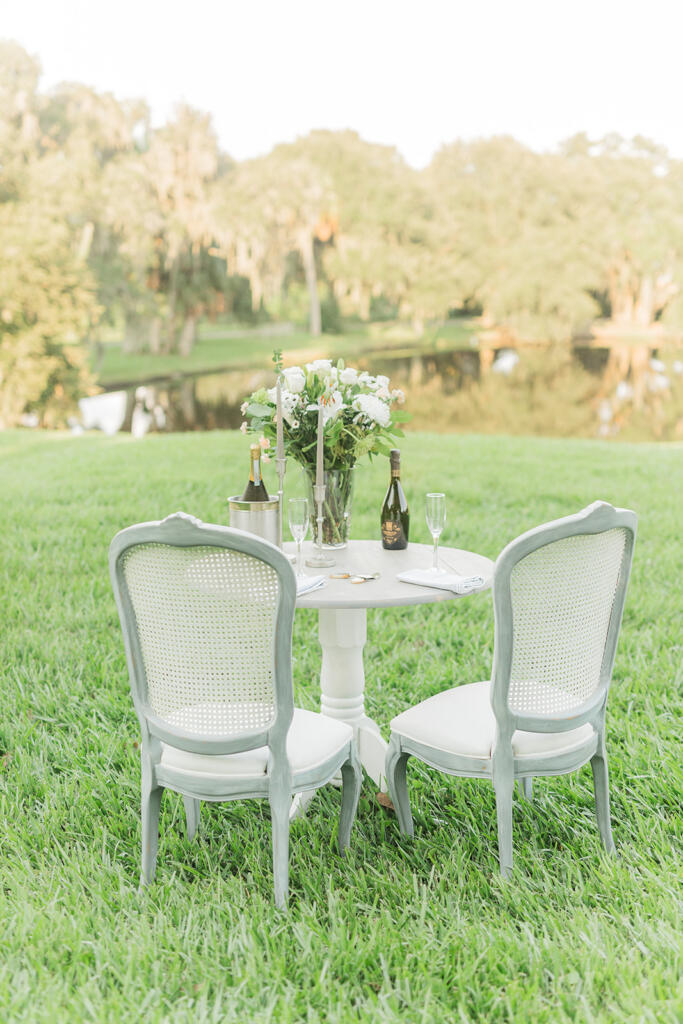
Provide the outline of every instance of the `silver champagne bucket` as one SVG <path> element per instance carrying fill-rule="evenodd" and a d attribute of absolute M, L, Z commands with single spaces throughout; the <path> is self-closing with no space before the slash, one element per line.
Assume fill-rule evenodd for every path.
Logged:
<path fill-rule="evenodd" d="M 263 501 L 250 502 L 242 500 L 239 495 L 228 498 L 230 526 L 259 536 L 277 546 L 279 542 L 279 501 L 278 497 Z"/>

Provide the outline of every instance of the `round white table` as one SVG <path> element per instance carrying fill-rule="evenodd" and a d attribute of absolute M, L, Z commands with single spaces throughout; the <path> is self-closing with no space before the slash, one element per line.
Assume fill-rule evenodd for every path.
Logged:
<path fill-rule="evenodd" d="M 321 686 L 321 713 L 349 723 L 353 727 L 363 768 L 381 790 L 385 790 L 384 767 L 387 745 L 376 723 L 366 715 L 364 704 L 365 680 L 363 650 L 367 635 L 366 614 L 368 608 L 394 607 L 454 600 L 461 596 L 449 591 L 399 582 L 396 575 L 409 570 L 429 568 L 432 563 L 432 545 L 411 544 L 403 551 L 384 550 L 379 541 L 354 540 L 346 548 L 332 553 L 336 563 L 334 567 L 324 569 L 304 568 L 307 575 L 326 575 L 324 587 L 297 597 L 297 607 L 315 609 L 319 611 L 319 638 L 322 649 Z M 463 550 L 439 547 L 439 567 L 464 576 L 482 575 L 484 583 L 475 593 L 490 589 L 494 565 L 489 558 Z M 330 574 L 346 571 L 367 573 L 380 572 L 380 578 L 354 585 L 347 579 L 330 579 Z M 289 554 L 295 551 L 295 544 L 287 543 L 284 550 Z M 312 550 L 313 544 L 304 544 L 304 559 Z"/>

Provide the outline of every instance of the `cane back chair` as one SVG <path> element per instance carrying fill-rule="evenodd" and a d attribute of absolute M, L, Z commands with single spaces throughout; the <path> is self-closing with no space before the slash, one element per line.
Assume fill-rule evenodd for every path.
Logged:
<path fill-rule="evenodd" d="M 532 777 L 570 773 L 590 761 L 593 772 L 597 820 L 605 849 L 614 852 L 610 820 L 607 757 L 605 745 L 605 711 L 632 560 L 638 517 L 632 512 L 598 501 L 578 513 L 532 529 L 507 545 L 496 561 L 493 583 L 495 634 L 492 679 L 444 691 L 401 713 L 391 723 L 391 737 L 386 759 L 386 776 L 403 834 L 414 835 L 406 779 L 406 764 L 411 755 L 449 774 L 491 779 L 496 795 L 500 869 L 505 876 L 512 869 L 512 798 L 515 779 L 530 798 Z"/>
<path fill-rule="evenodd" d="M 151 882 L 155 875 L 161 795 L 166 788 L 183 794 L 189 838 L 193 837 L 199 824 L 201 802 L 267 797 L 271 811 L 275 899 L 278 906 L 285 906 L 288 894 L 289 818 L 293 794 L 325 785 L 341 770 L 343 789 L 338 839 L 342 853 L 347 845 L 358 802 L 362 774 L 350 725 L 294 707 L 291 656 L 292 630 L 296 596 L 296 580 L 288 559 L 274 545 L 241 531 L 204 523 L 181 512 L 160 521 L 135 525 L 118 532 L 110 547 L 110 572 L 124 638 L 132 695 L 141 728 L 142 808 L 142 885 Z"/>

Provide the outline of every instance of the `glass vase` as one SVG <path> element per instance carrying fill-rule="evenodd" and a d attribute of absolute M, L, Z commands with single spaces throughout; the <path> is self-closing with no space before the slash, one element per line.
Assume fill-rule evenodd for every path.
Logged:
<path fill-rule="evenodd" d="M 337 549 L 344 548 L 348 542 L 353 486 L 353 467 L 342 469 L 324 471 L 325 497 L 323 505 L 322 534 L 322 543 L 325 548 Z M 308 487 L 313 540 L 317 543 L 318 533 L 317 517 L 318 513 L 314 491 L 315 473 L 306 472 Z"/>

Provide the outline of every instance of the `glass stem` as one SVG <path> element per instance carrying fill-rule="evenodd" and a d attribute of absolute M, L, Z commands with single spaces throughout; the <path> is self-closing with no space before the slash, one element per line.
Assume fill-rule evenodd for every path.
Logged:
<path fill-rule="evenodd" d="M 297 538 L 297 576 L 303 576 L 302 555 L 302 541 Z"/>
<path fill-rule="evenodd" d="M 439 535 L 437 534 L 433 536 L 433 570 L 438 570 L 438 547 Z"/>

